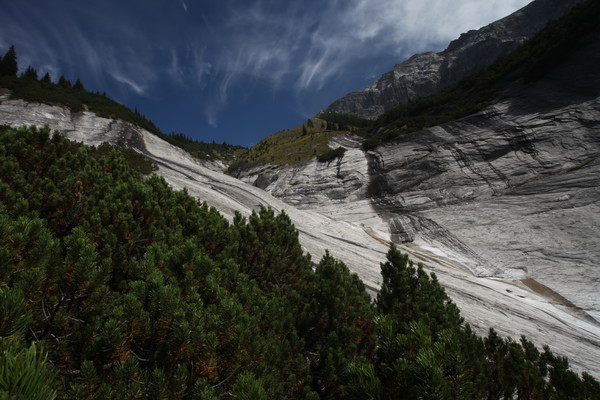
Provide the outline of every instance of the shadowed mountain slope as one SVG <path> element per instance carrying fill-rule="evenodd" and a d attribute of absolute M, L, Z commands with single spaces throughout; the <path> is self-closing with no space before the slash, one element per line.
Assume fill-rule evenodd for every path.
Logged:
<path fill-rule="evenodd" d="M 352 92 L 333 102 L 326 110 L 344 114 L 351 114 L 365 118 L 374 119 L 386 111 L 398 105 L 432 93 L 457 81 L 491 64 L 499 57 L 510 52 L 545 26 L 548 22 L 564 15 L 581 0 L 536 0 L 513 14 L 477 30 L 469 31 L 450 43 L 444 51 L 437 53 L 432 52 L 415 55 L 396 66 L 362 91 Z"/>

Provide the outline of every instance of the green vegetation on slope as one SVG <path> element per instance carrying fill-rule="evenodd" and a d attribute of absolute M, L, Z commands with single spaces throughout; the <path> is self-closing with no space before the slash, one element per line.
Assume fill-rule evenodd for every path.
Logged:
<path fill-rule="evenodd" d="M 198 159 L 213 161 L 214 160 L 221 160 L 230 162 L 234 161 L 239 153 L 247 149 L 237 145 L 231 145 L 224 142 L 219 144 L 214 142 L 210 143 L 195 140 L 181 133 L 172 133 L 167 135 L 161 133 L 159 136 L 166 141 L 185 150 L 193 156 Z"/>
<path fill-rule="evenodd" d="M 367 134 L 374 124 L 374 121 L 362 118 L 349 114 L 343 114 L 327 111 L 323 111 L 318 114 L 318 117 L 326 121 L 329 125 L 334 127 L 337 130 L 346 130 L 358 135 L 362 136 Z"/>
<path fill-rule="evenodd" d="M 484 398 L 599 399 L 600 384 L 586 373 L 581 377 L 569 370 L 567 361 L 545 348 L 541 352 L 523 337 L 520 342 L 500 338 L 493 330 L 486 338 L 477 337 L 462 321 L 458 311 L 435 278 L 392 247 L 382 268 L 383 286 L 374 305 L 360 280 L 338 261 L 327 255 L 315 266 L 301 248 L 297 232 L 287 216 L 264 208 L 247 219 L 238 214 L 231 224 L 216 211 L 183 192 L 173 191 L 161 177 L 144 178 L 129 167 L 120 149 L 112 148 L 102 152 L 34 128 L 16 130 L 1 128 L 0 133 L 0 367 L 0 399 L 134 399 L 208 399 L 229 398 L 252 399 L 480 399 Z M 37 397 L 29 397 L 33 387 Z"/>
<path fill-rule="evenodd" d="M 257 165 L 272 164 L 278 166 L 292 165 L 310 160 L 315 157 L 322 161 L 329 161 L 344 154 L 337 149 L 331 149 L 328 145 L 329 141 L 338 135 L 345 134 L 366 135 L 372 122 L 358 117 L 328 112 L 321 112 L 316 117 L 308 119 L 305 123 L 292 129 L 281 131 L 268 137 L 246 151 L 238 152 L 236 162 L 231 165 L 229 172 L 234 174 Z"/>
<path fill-rule="evenodd" d="M 554 67 L 561 63 L 573 51 L 586 44 L 588 40 L 597 40 L 597 35 L 600 31 L 600 1 L 589 0 L 574 7 L 572 11 L 561 19 L 551 22 L 541 31 L 513 52 L 499 59 L 489 67 L 431 95 L 422 97 L 387 111 L 377 119 L 373 136 L 364 142 L 364 147 L 369 150 L 386 141 L 392 140 L 402 134 L 417 131 L 467 116 L 481 110 L 500 94 L 507 83 L 520 79 L 526 83 L 541 79 Z"/>
<path fill-rule="evenodd" d="M 235 153 L 244 148 L 240 146 L 234 146 L 226 144 L 208 143 L 194 140 L 182 134 L 173 133 L 168 135 L 163 133 L 155 124 L 140 113 L 137 109 L 133 111 L 127 107 L 112 100 L 103 93 L 93 93 L 86 90 L 79 79 L 73 84 L 62 75 L 57 83 L 53 83 L 49 74 L 39 78 L 36 70 L 30 66 L 21 76 L 17 76 L 18 68 L 16 50 L 12 46 L 0 60 L 0 88 L 5 88 L 11 91 L 13 97 L 27 101 L 67 107 L 73 112 L 90 111 L 101 117 L 117 119 L 132 123 L 153 133 L 170 143 L 187 151 L 197 158 L 207 160 L 233 160 Z"/>
<path fill-rule="evenodd" d="M 37 72 L 31 66 L 19 78 L 15 75 L 6 75 L 0 76 L 0 87 L 10 89 L 13 97 L 28 101 L 68 107 L 72 112 L 91 111 L 102 117 L 120 119 L 137 125 L 155 134 L 162 133 L 154 124 L 137 111 L 132 111 L 128 108 L 110 99 L 104 94 L 88 92 L 78 79 L 74 85 L 62 76 L 58 83 L 53 83 L 48 74 L 38 80 Z"/>
<path fill-rule="evenodd" d="M 317 160 L 320 162 L 329 162 L 335 159 L 341 158 L 346 153 L 347 149 L 343 147 L 339 147 L 335 149 L 332 149 L 324 153 L 317 156 Z"/>
<path fill-rule="evenodd" d="M 280 166 L 291 165 L 309 160 L 330 150 L 327 144 L 332 138 L 342 132 L 335 130 L 334 126 L 326 121 L 318 118 L 311 118 L 306 123 L 294 128 L 276 133 L 264 139 L 251 148 L 239 153 L 236 162 L 231 165 L 229 172 L 236 174 L 242 170 L 258 165 L 269 164 Z"/>

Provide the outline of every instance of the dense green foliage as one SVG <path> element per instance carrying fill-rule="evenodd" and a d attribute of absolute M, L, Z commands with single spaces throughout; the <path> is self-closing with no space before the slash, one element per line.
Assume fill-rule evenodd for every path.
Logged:
<path fill-rule="evenodd" d="M 56 390 L 52 387 L 55 379 L 55 373 L 46 366 L 46 355 L 41 353 L 37 348 L 36 343 L 31 344 L 28 348 L 23 348 L 23 342 L 15 338 L 5 337 L 0 340 L 0 380 L 0 399 L 5 400 L 51 400 L 56 398 Z M 16 290 L 8 290 L 0 289 L 0 296 L 6 296 L 17 297 L 20 293 Z M 11 304 L 3 298 L 1 305 Z M 8 312 L 13 312 L 13 310 L 2 310 Z"/>
<path fill-rule="evenodd" d="M 131 148 L 115 146 L 111 145 L 106 142 L 104 142 L 96 149 L 99 154 L 103 154 L 105 155 L 113 151 L 117 150 L 125 160 L 129 168 L 138 172 L 144 175 L 148 175 L 157 170 L 158 168 L 156 164 Z"/>
<path fill-rule="evenodd" d="M 343 156 L 347 150 L 347 149 L 343 147 L 339 147 L 335 149 L 332 149 L 324 153 L 317 156 L 317 160 L 320 162 L 329 162 L 339 158 L 344 157 Z"/>
<path fill-rule="evenodd" d="M 144 180 L 129 168 L 117 148 L 107 154 L 34 129 L 3 132 L 0 142 L 0 267 L 0 285 L 8 291 L 20 291 L 28 302 L 4 324 L 3 337 L 11 336 L 17 326 L 25 343 L 45 341 L 51 368 L 60 375 L 55 384 L 61 398 L 171 398 L 207 398 L 226 393 L 263 393 L 270 398 L 306 398 L 339 388 L 343 364 L 372 351 L 370 303 L 362 285 L 346 268 L 326 257 L 314 272 L 310 258 L 301 251 L 296 231 L 287 216 L 264 209 L 247 220 L 238 215 L 231 225 L 213 209 L 181 192 L 173 192 L 161 178 L 155 176 Z M 330 294 L 334 295 L 331 307 L 313 300 Z M 349 312 L 342 315 L 331 308 L 346 303 Z M 311 340 L 322 336 L 322 342 Z"/>
<path fill-rule="evenodd" d="M 417 131 L 457 119 L 478 112 L 499 96 L 507 85 L 518 80 L 526 83 L 538 80 L 546 76 L 548 72 L 563 61 L 574 51 L 588 44 L 590 40 L 597 40 L 597 36 L 600 31 L 600 1 L 588 0 L 574 7 L 572 11 L 561 19 L 551 22 L 542 30 L 514 51 L 500 58 L 490 66 L 454 84 L 428 96 L 422 97 L 387 111 L 377 119 L 372 136 L 364 142 L 365 149 L 371 149 L 383 142 L 395 139 L 402 134 Z"/>
<path fill-rule="evenodd" d="M 243 146 L 231 145 L 224 142 L 220 144 L 215 142 L 209 143 L 195 140 L 181 133 L 172 133 L 170 134 L 159 134 L 159 137 L 172 144 L 185 150 L 196 158 L 204 160 L 218 160 L 231 161 L 235 160 L 237 154 L 245 149 Z"/>
<path fill-rule="evenodd" d="M 349 114 L 343 114 L 327 111 L 323 111 L 318 114 L 319 118 L 328 122 L 330 127 L 335 129 L 344 131 L 345 130 L 350 131 L 356 134 L 365 134 L 374 126 L 374 121 Z"/>
<path fill-rule="evenodd" d="M 27 129 L 0 129 L 0 316 L 0 399 L 25 398 L 58 399 L 209 399 L 226 398 L 259 399 L 287 398 L 410 399 L 479 399 L 484 398 L 591 399 L 600 397 L 600 386 L 591 376 L 571 373 L 566 360 L 553 355 L 546 347 L 542 353 L 523 338 L 520 344 L 492 333 L 483 340 L 463 325 L 458 310 L 435 279 L 393 247 L 382 267 L 383 285 L 374 305 L 359 278 L 328 254 L 315 266 L 301 248 L 297 232 L 288 217 L 263 208 L 246 219 L 238 214 L 230 224 L 216 211 L 183 192 L 173 191 L 160 176 L 145 178 L 130 168 L 119 148 L 100 150 L 73 143 L 47 130 Z M 37 397 L 28 397 L 27 388 L 36 388 Z"/>
<path fill-rule="evenodd" d="M 18 70 L 18 65 L 16 51 L 13 45 L 10 48 L 4 56 L 0 58 L 0 77 L 16 77 Z"/>

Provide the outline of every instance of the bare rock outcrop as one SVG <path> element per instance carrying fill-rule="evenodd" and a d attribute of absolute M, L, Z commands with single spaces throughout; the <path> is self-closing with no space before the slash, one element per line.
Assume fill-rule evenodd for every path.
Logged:
<path fill-rule="evenodd" d="M 378 289 L 381 281 L 379 264 L 384 258 L 391 235 L 388 226 L 389 221 L 369 196 L 369 179 L 358 185 L 360 175 L 369 172 L 368 158 L 355 146 L 352 138 L 339 138 L 337 143 L 349 148 L 342 160 L 319 166 L 313 163 L 306 164 L 304 172 L 299 168 L 289 175 L 297 177 L 297 188 L 310 187 L 311 175 L 318 169 L 323 190 L 312 193 L 312 210 L 302 210 L 274 197 L 257 187 L 204 167 L 183 151 L 142 129 L 121 121 L 99 118 L 90 113 L 72 114 L 68 109 L 5 99 L 0 100 L 0 124 L 17 126 L 47 124 L 72 139 L 95 145 L 105 140 L 115 143 L 124 141 L 156 162 L 159 167 L 158 172 L 175 188 L 186 188 L 190 194 L 218 209 L 230 219 L 237 210 L 246 216 L 261 204 L 288 214 L 298 229 L 303 247 L 317 259 L 326 251 L 343 261 L 361 278 L 372 293 Z M 581 315 L 564 298 L 574 298 L 578 305 L 586 310 L 594 308 L 563 291 L 549 296 L 529 279 L 507 280 L 470 272 L 475 264 L 473 254 L 482 254 L 478 247 L 467 252 L 471 243 L 468 233 L 471 218 L 482 222 L 479 231 L 493 230 L 496 223 L 507 215 L 494 201 L 495 197 L 486 190 L 480 194 L 481 200 L 464 203 L 462 208 L 450 201 L 445 208 L 432 208 L 403 215 L 416 221 L 411 226 L 417 230 L 412 243 L 400 244 L 400 248 L 435 272 L 449 294 L 461 309 L 463 316 L 481 334 L 492 326 L 501 334 L 518 338 L 522 333 L 539 345 L 549 344 L 555 353 L 569 357 L 572 366 L 578 371 L 586 370 L 600 377 L 600 326 Z M 556 270 L 571 281 L 583 286 L 573 288 L 593 298 L 592 281 L 585 282 L 570 273 L 571 265 Z M 372 154 L 390 168 L 394 164 L 390 160 L 399 149 L 397 143 Z M 575 193 L 567 200 L 562 192 L 548 194 L 548 202 L 577 205 L 575 213 L 582 204 Z M 579 214 L 589 228 L 585 243 L 591 243 L 597 235 L 592 208 L 589 214 Z M 280 178 L 272 185 L 290 198 L 301 195 L 285 187 L 285 179 Z M 486 199 L 497 210 L 491 215 L 488 228 L 483 217 L 488 213 L 476 214 L 487 207 Z M 590 102 L 589 125 L 594 126 L 598 118 L 595 104 Z M 393 204 L 402 200 L 402 193 L 389 192 L 387 197 Z M 554 214 L 549 213 L 541 230 L 551 224 Z M 583 171 L 597 164 L 590 162 L 576 170 Z M 386 208 L 384 212 L 397 215 L 393 208 Z M 523 223 L 520 228 L 526 237 L 527 225 Z M 502 236 L 497 243 L 497 249 L 504 244 Z M 532 260 L 540 259 L 535 252 L 531 252 Z M 348 187 L 346 199 L 339 197 Z M 524 213 L 523 217 L 533 218 L 535 214 Z M 510 203 L 510 197 L 501 196 L 505 202 Z M 512 255 L 507 252 L 497 254 L 503 257 Z M 565 233 L 559 243 L 569 238 Z M 519 192 L 518 196 L 525 196 L 528 192 Z M 555 256 L 546 251 L 544 257 Z M 570 253 L 575 261 L 579 255 Z M 532 196 L 532 204 L 538 201 Z M 439 238 L 437 242 L 428 238 Z"/>
<path fill-rule="evenodd" d="M 332 140 L 328 145 L 332 148 L 344 147 L 346 151 L 343 156 L 328 162 L 320 162 L 315 158 L 305 163 L 282 168 L 272 165 L 262 165 L 243 172 L 239 178 L 243 181 L 266 190 L 272 194 L 301 209 L 308 209 L 325 204 L 336 204 L 365 199 L 369 177 L 368 167 L 361 146 L 361 139 L 345 135 L 340 135 Z"/>
<path fill-rule="evenodd" d="M 586 48 L 575 51 L 545 78 L 534 83 L 513 83 L 495 103 L 480 112 L 456 121 L 401 136 L 395 140 L 363 154 L 351 138 L 338 137 L 331 147 L 343 145 L 349 149 L 343 157 L 327 165 L 313 162 L 286 168 L 270 169 L 264 189 L 291 204 L 302 204 L 303 208 L 360 226 L 375 237 L 403 244 L 403 248 L 436 272 L 450 294 L 460 306 L 468 309 L 478 302 L 469 296 L 471 278 L 482 285 L 506 285 L 501 289 L 530 303 L 533 294 L 571 316 L 570 326 L 587 326 L 593 337 L 600 331 L 600 296 L 597 289 L 600 282 L 600 202 L 600 77 L 597 66 L 600 61 L 600 40 L 590 40 Z M 512 323 L 496 314 L 496 323 L 509 325 L 524 324 L 521 311 L 499 303 L 495 307 L 509 307 L 502 312 L 516 320 Z M 534 330 L 525 329 L 521 332 L 548 342 L 554 329 L 538 321 Z M 491 310 L 482 305 L 466 319 L 477 327 L 482 327 L 480 316 Z M 571 359 L 574 363 L 589 356 L 575 350 Z M 369 179 L 361 185 L 356 177 L 366 175 Z M 587 341 L 584 334 L 578 340 Z"/>
<path fill-rule="evenodd" d="M 402 137 L 395 143 L 380 147 L 371 155 L 377 174 L 371 188 L 378 209 L 391 216 L 399 240 L 429 243 L 432 247 L 445 248 L 473 261 L 466 263 L 475 275 L 515 280 L 533 278 L 565 297 L 600 322 L 600 299 L 595 288 L 600 280 L 600 251 L 598 247 L 600 219 L 600 135 L 600 98 L 583 103 L 537 114 L 511 115 L 509 110 L 514 104 L 501 102 L 481 113 L 460 121 Z"/>

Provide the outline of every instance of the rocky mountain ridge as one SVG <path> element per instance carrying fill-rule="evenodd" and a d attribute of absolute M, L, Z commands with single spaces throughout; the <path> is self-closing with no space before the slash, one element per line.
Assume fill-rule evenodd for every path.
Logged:
<path fill-rule="evenodd" d="M 564 15 L 581 0 L 536 0 L 512 14 L 480 29 L 469 31 L 450 43 L 444 51 L 438 53 L 432 52 L 414 55 L 407 60 L 395 66 L 362 91 L 352 92 L 333 102 L 326 110 L 343 114 L 351 114 L 364 118 L 374 119 L 385 111 L 419 97 L 431 94 L 437 90 L 456 82 L 474 72 L 492 64 L 497 58 L 513 50 L 524 41 L 543 28 L 548 22 Z"/>

